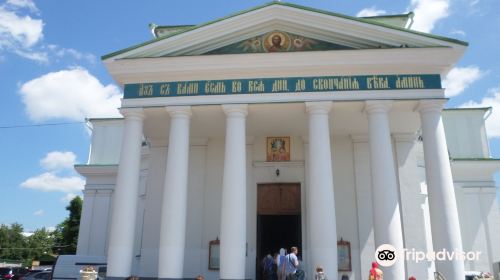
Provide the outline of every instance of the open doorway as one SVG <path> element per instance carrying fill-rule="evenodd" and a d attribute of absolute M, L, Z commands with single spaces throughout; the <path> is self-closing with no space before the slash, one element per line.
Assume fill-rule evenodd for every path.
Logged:
<path fill-rule="evenodd" d="M 272 184 L 258 184 L 258 191 L 257 224 L 257 258 L 256 279 L 261 280 L 263 275 L 262 266 L 262 260 L 268 254 L 274 255 L 274 253 L 278 253 L 280 248 L 284 248 L 288 251 L 291 246 L 301 246 L 302 242 L 301 219 L 301 208 L 300 183 L 274 183 Z"/>

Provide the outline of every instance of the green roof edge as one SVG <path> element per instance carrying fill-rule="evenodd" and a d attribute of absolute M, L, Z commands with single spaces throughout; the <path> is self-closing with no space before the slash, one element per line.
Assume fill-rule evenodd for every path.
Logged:
<path fill-rule="evenodd" d="M 492 107 L 473 107 L 469 108 L 446 108 L 442 110 L 447 111 L 452 111 L 469 110 L 478 110 L 487 111 L 492 109 Z"/>
<path fill-rule="evenodd" d="M 384 18 L 388 18 L 405 17 L 409 17 L 410 15 L 414 15 L 414 13 L 413 12 L 409 12 L 405 14 L 383 15 L 375 16 L 357 17 L 355 18 L 362 19 L 369 19 Z"/>
<path fill-rule="evenodd" d="M 75 164 L 74 167 L 113 167 L 118 166 L 118 164 Z"/>
<path fill-rule="evenodd" d="M 177 28 L 190 27 L 197 26 L 192 24 L 187 24 L 185 25 L 158 25 L 154 27 L 157 28 Z"/>
<path fill-rule="evenodd" d="M 243 14 L 264 8 L 273 5 L 281 5 L 299 9 L 347 19 L 388 28 L 396 30 L 410 33 L 457 44 L 466 46 L 470 45 L 467 42 L 456 39 L 446 37 L 422 32 L 394 26 L 378 22 L 373 21 L 369 19 L 350 16 L 333 12 L 318 9 L 300 5 L 290 3 L 278 2 L 274 1 L 262 5 L 247 9 L 241 11 L 230 15 L 201 24 L 192 26 L 178 32 L 175 32 L 166 36 L 149 40 L 139 44 L 123 49 L 101 56 L 101 60 L 104 60 L 131 50 L 162 40 L 187 32 L 237 16 Z"/>
<path fill-rule="evenodd" d="M 500 161 L 500 158 L 451 158 L 452 161 Z"/>
<path fill-rule="evenodd" d="M 110 118 L 88 118 L 85 120 L 90 121 L 111 121 L 124 120 L 124 117 L 112 117 Z"/>

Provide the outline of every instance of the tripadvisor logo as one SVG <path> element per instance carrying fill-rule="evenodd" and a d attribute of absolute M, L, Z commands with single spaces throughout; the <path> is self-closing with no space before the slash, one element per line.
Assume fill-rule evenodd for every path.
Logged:
<path fill-rule="evenodd" d="M 398 258 L 398 255 L 395 247 L 389 244 L 383 244 L 379 246 L 375 252 L 375 258 L 378 264 L 384 267 L 388 267 L 394 265 Z"/>
<path fill-rule="evenodd" d="M 455 260 L 464 261 L 478 261 L 482 252 L 478 251 L 473 251 L 465 252 L 461 250 L 447 251 L 449 250 L 442 249 L 438 251 L 430 251 L 426 252 L 413 249 L 406 249 L 398 250 L 393 246 L 389 244 L 382 244 L 375 250 L 375 259 L 380 266 L 387 267 L 394 265 L 399 257 L 406 261 L 412 261 L 417 263 L 425 261 L 451 261 Z"/>

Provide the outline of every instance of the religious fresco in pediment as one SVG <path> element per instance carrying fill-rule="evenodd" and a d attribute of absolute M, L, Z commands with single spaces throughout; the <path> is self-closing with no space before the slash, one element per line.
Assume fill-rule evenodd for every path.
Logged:
<path fill-rule="evenodd" d="M 352 49 L 352 48 L 332 43 L 309 38 L 302 36 L 280 31 L 274 31 L 223 47 L 209 52 L 206 54 L 231 54 L 254 53 L 288 52 L 309 51 L 338 50 Z"/>

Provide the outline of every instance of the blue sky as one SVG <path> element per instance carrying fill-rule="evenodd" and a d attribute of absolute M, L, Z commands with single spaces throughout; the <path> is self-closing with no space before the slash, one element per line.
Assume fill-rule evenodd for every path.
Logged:
<path fill-rule="evenodd" d="M 85 117 L 116 116 L 121 92 L 102 65 L 99 56 L 151 39 L 148 23 L 166 25 L 199 24 L 268 2 L 253 0 L 240 1 L 228 0 L 203 1 L 199 0 L 170 1 L 164 0 L 130 1 L 108 0 L 64 1 L 0 0 L 0 136 L 0 223 L 20 222 L 28 230 L 44 227 L 52 227 L 61 222 L 67 215 L 65 208 L 70 198 L 81 193 L 84 182 L 72 169 L 73 164 L 87 162 L 90 136 L 83 122 Z M 416 12 L 414 29 L 467 41 L 471 43 L 465 55 L 450 73 L 445 82 L 450 107 L 467 106 L 493 106 L 494 110 L 487 123 L 493 157 L 500 157 L 500 21 L 500 2 L 496 0 L 414 0 L 396 1 L 383 0 L 369 1 L 332 0 L 306 1 L 288 1 L 289 2 L 350 15 L 363 15 L 396 14 L 411 11 Z M 55 123 L 68 123 L 61 125 L 46 125 Z"/>

